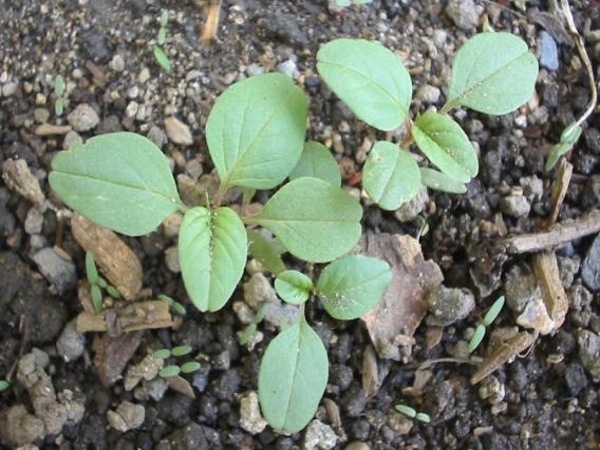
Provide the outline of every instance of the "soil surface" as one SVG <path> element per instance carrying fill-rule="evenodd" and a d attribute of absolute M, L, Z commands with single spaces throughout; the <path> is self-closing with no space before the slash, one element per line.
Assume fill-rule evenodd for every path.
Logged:
<path fill-rule="evenodd" d="M 565 322 L 476 386 L 469 383 L 479 361 L 517 330 L 517 319 L 528 302 L 540 299 L 530 255 L 492 257 L 487 250 L 500 238 L 541 230 L 550 212 L 556 171 L 544 172 L 544 160 L 565 127 L 585 109 L 591 93 L 578 53 L 551 1 L 381 0 L 339 11 L 329 0 L 223 0 L 216 40 L 207 47 L 201 39 L 207 9 L 193 1 L 141 0 L 68 0 L 64 1 L 0 0 L 0 161 L 4 175 L 0 187 L 0 378 L 12 383 L 0 396 L 0 446 L 72 449 L 176 449 L 223 448 L 268 449 L 318 448 L 361 449 L 437 448 L 506 449 L 599 448 L 600 436 L 600 300 L 600 240 L 591 235 L 570 242 L 557 251 L 561 279 L 570 305 Z M 206 118 L 216 97 L 233 82 L 262 72 L 281 71 L 290 74 L 305 91 L 311 108 L 307 137 L 327 144 L 340 163 L 348 189 L 354 189 L 367 151 L 376 139 L 401 140 L 401 131 L 382 135 L 359 121 L 327 88 L 316 73 L 315 56 L 321 44 L 338 37 L 377 39 L 400 56 L 412 75 L 414 91 L 413 115 L 444 104 L 454 52 L 480 28 L 485 16 L 493 28 L 521 35 L 542 63 L 534 97 L 517 112 L 496 118 L 461 110 L 454 114 L 479 151 L 480 173 L 463 197 L 430 191 L 401 212 L 382 212 L 363 197 L 365 232 L 418 235 L 426 222 L 429 231 L 419 237 L 424 257 L 440 266 L 458 307 L 441 314 L 433 308 L 395 361 L 375 356 L 363 321 L 339 322 L 329 318 L 318 304 L 310 305 L 308 315 L 328 349 L 331 366 L 328 388 L 314 421 L 302 432 L 287 436 L 263 424 L 254 401 L 260 357 L 277 328 L 267 321 L 257 325 L 261 334 L 254 346 L 240 345 L 238 333 L 247 327 L 242 313 L 250 291 L 271 288 L 270 277 L 247 275 L 231 303 L 218 314 L 199 314 L 189 302 L 171 253 L 176 241 L 166 224 L 150 236 L 123 239 L 141 261 L 147 297 L 168 294 L 188 308 L 174 327 L 128 333 L 108 347 L 102 333 L 77 334 L 72 322 L 82 310 L 77 286 L 85 281 L 84 251 L 75 240 L 59 199 L 48 188 L 48 175 L 53 155 L 75 141 L 123 129 L 151 137 L 170 159 L 181 190 L 212 170 L 204 136 Z M 600 206 L 600 121 L 592 114 L 575 149 L 566 156 L 575 168 L 558 221 L 578 219 Z M 124 379 L 106 383 L 140 364 L 151 350 L 189 344 L 202 369 L 187 376 L 183 389 L 157 376 L 126 390 Z M 600 4 L 593 0 L 571 2 L 576 23 L 585 38 L 594 70 L 600 65 Z M 471 359 L 466 348 L 475 327 L 498 295 L 505 295 L 508 303 Z M 162 69 L 153 55 L 162 8 L 169 10 L 165 50 L 173 66 L 169 73 Z M 396 404 L 405 404 L 431 416 L 431 424 L 413 420 L 395 411 Z M 64 112 L 56 115 L 55 76 L 65 77 Z M 99 355 L 120 368 L 115 375 L 98 371 Z M 363 381 L 376 373 L 375 390 Z M 257 201 L 265 202 L 269 193 L 260 193 Z"/>

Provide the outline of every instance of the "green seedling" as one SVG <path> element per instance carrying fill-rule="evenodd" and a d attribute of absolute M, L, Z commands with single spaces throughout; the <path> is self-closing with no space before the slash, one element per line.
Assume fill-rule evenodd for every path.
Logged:
<path fill-rule="evenodd" d="M 252 322 L 240 333 L 239 337 L 239 341 L 240 345 L 246 345 L 250 340 L 256 331 L 258 324 L 263 320 L 266 315 L 268 304 L 265 304 L 260 307 L 255 316 Z"/>
<path fill-rule="evenodd" d="M 0 380 L 0 392 L 2 392 L 10 388 L 10 383 L 6 380 Z"/>
<path fill-rule="evenodd" d="M 104 307 L 102 290 L 104 289 L 111 298 L 116 299 L 120 298 L 120 295 L 117 289 L 113 286 L 108 284 L 106 280 L 101 276 L 99 275 L 92 252 L 86 252 L 85 261 L 86 276 L 90 286 L 90 294 L 93 306 L 97 313 L 102 313 Z"/>
<path fill-rule="evenodd" d="M 526 102 L 533 94 L 538 71 L 537 59 L 528 49 L 526 43 L 517 36 L 501 32 L 488 32 L 473 36 L 457 53 L 452 68 L 452 74 L 447 101 L 439 112 L 428 111 L 413 120 L 408 117 L 412 94 L 412 83 L 408 72 L 396 55 L 377 42 L 355 39 L 338 39 L 330 42 L 320 49 L 317 56 L 317 68 L 326 83 L 358 117 L 373 127 L 383 131 L 391 131 L 406 122 L 409 129 L 409 137 L 401 146 L 388 142 L 376 142 L 365 163 L 363 171 L 363 187 L 370 197 L 383 209 L 394 210 L 414 197 L 423 185 L 452 193 L 464 193 L 468 182 L 478 173 L 477 155 L 467 135 L 448 113 L 457 107 L 466 107 L 485 114 L 500 115 L 513 111 Z M 418 166 L 408 149 L 413 142 L 438 170 Z"/>
<path fill-rule="evenodd" d="M 100 225 L 129 236 L 150 234 L 174 211 L 184 213 L 177 244 L 183 281 L 193 304 L 201 311 L 217 311 L 225 306 L 242 278 L 249 251 L 276 276 L 275 288 L 282 298 L 301 309 L 300 320 L 288 326 L 269 344 L 263 357 L 259 378 L 259 399 L 265 417 L 273 427 L 293 432 L 301 430 L 314 415 L 327 384 L 328 362 L 325 346 L 304 317 L 304 302 L 315 296 L 332 317 L 339 320 L 353 320 L 372 309 L 391 281 L 391 270 L 385 262 L 361 255 L 347 255 L 356 246 L 361 234 L 362 206 L 343 189 L 335 160 L 321 144 L 305 141 L 308 106 L 304 92 L 283 74 L 263 74 L 233 84 L 218 97 L 207 119 L 205 134 L 209 152 L 220 182 L 217 192 L 202 205 L 186 205 L 181 199 L 166 156 L 149 140 L 134 133 L 121 132 L 99 135 L 68 151 L 59 152 L 53 160 L 49 184 L 68 206 Z M 538 64 L 521 39 L 504 33 L 489 33 L 472 38 L 457 55 L 448 101 L 440 113 L 427 112 L 411 123 L 411 133 L 418 146 L 442 172 L 426 172 L 428 177 L 443 186 L 449 178 L 462 187 L 478 172 L 476 155 L 464 132 L 446 113 L 453 108 L 463 106 L 492 114 L 502 114 L 515 108 L 531 96 Z M 343 38 L 327 44 L 318 54 L 318 70 L 333 90 L 362 119 L 380 130 L 392 130 L 407 120 L 412 88 L 409 74 L 394 54 L 378 43 Z M 421 171 L 409 153 L 388 142 L 376 142 L 365 165 L 363 187 L 379 205 L 392 210 L 413 197 L 422 185 Z M 283 251 L 311 264 L 330 263 L 320 272 L 316 282 L 299 272 L 287 271 L 280 257 Z M 276 190 L 261 210 L 251 215 L 244 212 L 256 190 Z M 235 187 L 243 190 L 241 213 L 222 203 L 230 189 Z M 256 230 L 263 227 L 276 237 L 272 241 Z"/>
<path fill-rule="evenodd" d="M 157 38 L 157 44 L 153 46 L 153 53 L 156 60 L 163 69 L 168 72 L 171 70 L 171 63 L 169 59 L 164 50 L 164 46 L 166 39 L 166 35 L 167 31 L 166 29 L 168 22 L 168 10 L 163 9 L 161 13 L 160 22 L 160 27 Z"/>
<path fill-rule="evenodd" d="M 425 413 L 418 412 L 413 408 L 404 404 L 400 404 L 395 406 L 396 411 L 401 413 L 412 419 L 415 419 L 424 423 L 430 423 L 431 419 L 429 415 Z"/>
<path fill-rule="evenodd" d="M 491 306 L 485 315 L 481 323 L 477 325 L 477 326 L 468 346 L 469 352 L 472 353 L 480 344 L 485 336 L 486 332 L 486 327 L 492 324 L 497 317 L 500 313 L 503 307 L 505 302 L 505 296 L 500 296 Z"/>
<path fill-rule="evenodd" d="M 176 301 L 172 298 L 164 294 L 160 294 L 159 296 L 158 294 L 158 299 L 168 304 L 170 308 L 178 314 L 184 317 L 187 313 L 186 308 L 180 303 Z"/>
<path fill-rule="evenodd" d="M 179 375 L 181 373 L 187 374 L 192 373 L 200 369 L 200 364 L 196 361 L 189 361 L 180 365 L 172 364 L 163 367 L 159 372 L 159 376 L 166 378 Z M 192 352 L 192 348 L 188 345 L 183 345 L 181 346 L 177 346 L 170 350 L 166 349 L 160 349 L 155 351 L 152 355 L 154 359 L 166 360 L 171 357 L 178 358 L 188 355 Z"/>
<path fill-rule="evenodd" d="M 55 101 L 54 105 L 55 109 L 55 114 L 58 116 L 62 115 L 64 108 L 64 99 L 63 97 L 65 89 L 65 85 L 64 78 L 60 75 L 56 75 L 54 82 L 54 91 Z"/>
<path fill-rule="evenodd" d="M 336 5 L 340 8 L 344 8 L 349 7 L 354 5 L 358 5 L 370 3 L 373 1 L 371 0 L 335 0 Z"/>

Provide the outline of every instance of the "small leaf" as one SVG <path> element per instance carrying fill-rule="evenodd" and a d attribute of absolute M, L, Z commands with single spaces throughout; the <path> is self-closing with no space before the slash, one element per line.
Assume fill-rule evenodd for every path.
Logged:
<path fill-rule="evenodd" d="M 344 38 L 331 41 L 319 50 L 317 57 L 317 67 L 320 74 L 328 85 L 335 93 L 359 118 L 375 128 L 386 131 L 393 130 L 402 124 L 407 117 L 412 94 L 412 86 L 409 73 L 396 55 L 378 42 L 359 39 L 348 39 Z"/>
<path fill-rule="evenodd" d="M 153 49 L 153 53 L 155 57 L 156 60 L 163 69 L 168 72 L 171 70 L 171 63 L 168 57 L 160 46 L 154 44 Z"/>
<path fill-rule="evenodd" d="M 176 210 L 181 203 L 167 159 L 157 146 L 148 139 L 134 133 L 121 132 L 100 135 L 87 140 L 85 144 L 72 150 L 59 152 L 52 161 L 52 171 L 49 176 L 50 185 L 66 204 L 97 224 L 130 236 L 137 236 L 147 234 L 157 228 L 163 220 Z"/>
<path fill-rule="evenodd" d="M 500 296 L 491 306 L 485 315 L 483 321 L 482 320 L 483 325 L 487 326 L 491 325 L 500 313 L 503 307 L 505 302 L 505 296 Z"/>
<path fill-rule="evenodd" d="M 180 368 L 182 373 L 187 374 L 194 372 L 200 369 L 201 365 L 199 362 L 195 361 L 192 361 L 182 364 Z"/>
<path fill-rule="evenodd" d="M 261 211 L 245 221 L 250 224 L 258 224 L 272 231 L 289 251 L 295 256 L 306 261 L 315 262 L 327 262 L 350 251 L 360 238 L 362 209 L 360 205 L 350 194 L 322 180 L 308 177 L 303 177 L 290 182 L 285 185 L 270 198 Z"/>
<path fill-rule="evenodd" d="M 270 189 L 275 187 L 285 179 L 296 165 L 303 149 L 307 115 L 307 104 L 303 91 L 295 85 L 292 79 L 284 74 L 274 73 L 252 77 L 234 84 L 219 96 L 209 115 L 206 127 L 206 137 L 211 157 L 223 184 L 227 187 L 236 186 L 258 189 Z"/>
<path fill-rule="evenodd" d="M 431 419 L 429 415 L 425 413 L 418 413 L 415 415 L 415 419 L 424 423 L 430 423 L 431 421 Z"/>
<path fill-rule="evenodd" d="M 418 147 L 442 172 L 460 182 L 467 183 L 478 173 L 478 161 L 473 146 L 462 128 L 447 115 L 431 112 L 427 112 L 418 118 L 411 129 L 413 136 Z"/>
<path fill-rule="evenodd" d="M 277 294 L 287 303 L 297 305 L 304 303 L 309 298 L 310 294 L 314 287 L 310 278 L 300 272 L 293 270 L 287 270 L 278 275 L 274 283 Z"/>
<path fill-rule="evenodd" d="M 337 187 L 341 187 L 341 176 L 337 162 L 327 147 L 317 142 L 312 141 L 306 143 L 299 160 L 289 177 L 292 180 L 303 177 L 312 177 L 321 179 L 328 182 Z"/>
<path fill-rule="evenodd" d="M 62 114 L 64 111 L 64 103 L 62 98 L 59 98 L 55 100 L 55 114 L 58 116 L 62 115 Z"/>
<path fill-rule="evenodd" d="M 400 404 L 395 406 L 396 411 L 397 411 L 409 417 L 410 418 L 415 418 L 417 414 L 416 410 L 413 408 L 403 404 Z"/>
<path fill-rule="evenodd" d="M 94 258 L 92 253 L 88 251 L 85 255 L 85 259 L 86 275 L 87 279 L 90 284 L 97 284 L 98 280 L 98 272 L 95 263 Z"/>
<path fill-rule="evenodd" d="M 175 365 L 170 365 L 162 368 L 159 372 L 159 376 L 166 378 L 170 377 L 177 376 L 181 371 L 180 367 Z"/>
<path fill-rule="evenodd" d="M 529 51 L 526 43 L 520 38 L 509 33 L 501 32 L 476 34 L 457 52 L 452 69 L 452 75 L 448 100 L 443 109 L 446 111 L 455 106 L 465 106 L 474 110 L 488 114 L 499 115 L 513 111 L 523 104 L 533 95 L 538 72 L 538 65 L 537 58 Z"/>
<path fill-rule="evenodd" d="M 483 324 L 479 324 L 476 328 L 474 333 L 469 343 L 468 348 L 469 353 L 472 353 L 481 343 L 486 333 L 486 328 Z"/>
<path fill-rule="evenodd" d="M 410 200 L 417 194 L 421 187 L 420 176 L 418 165 L 408 152 L 401 149 L 396 145 L 389 142 L 376 142 L 369 154 L 363 169 L 363 186 L 368 194 L 383 210 L 396 210 L 404 203 Z"/>
<path fill-rule="evenodd" d="M 424 167 L 420 167 L 420 171 L 422 184 L 428 187 L 445 192 L 457 194 L 463 194 L 467 192 L 467 188 L 466 185 L 443 173 L 436 170 Z"/>
<path fill-rule="evenodd" d="M 183 345 L 175 347 L 171 350 L 171 354 L 175 357 L 178 357 L 186 355 L 192 352 L 192 347 L 188 345 Z"/>
<path fill-rule="evenodd" d="M 161 28 L 165 28 L 167 26 L 168 22 L 169 15 L 168 14 L 168 10 L 166 9 L 162 9 L 161 12 L 160 22 L 160 26 Z"/>
<path fill-rule="evenodd" d="M 173 310 L 178 314 L 182 316 L 185 316 L 187 313 L 186 309 L 181 303 L 177 302 L 175 302 L 172 306 Z"/>
<path fill-rule="evenodd" d="M 94 308 L 97 313 L 101 313 L 103 309 L 103 299 L 100 287 L 96 284 L 92 284 L 91 286 L 90 293 L 91 298 Z"/>
<path fill-rule="evenodd" d="M 241 345 L 245 345 L 248 343 L 255 332 L 257 328 L 257 327 L 256 323 L 250 323 L 239 335 L 239 344 Z"/>
<path fill-rule="evenodd" d="M 154 359 L 156 359 L 163 360 L 168 358 L 171 356 L 171 352 L 167 349 L 161 349 L 154 351 L 152 355 Z"/>
<path fill-rule="evenodd" d="M 64 79 L 62 75 L 58 75 L 55 77 L 54 84 L 54 93 L 56 97 L 60 97 L 64 94 L 65 88 L 65 83 Z"/>
<path fill-rule="evenodd" d="M 553 146 L 550 154 L 546 162 L 545 169 L 546 171 L 550 171 L 557 163 L 561 156 L 565 154 L 571 150 L 578 140 L 582 132 L 582 128 L 574 123 L 565 129 L 561 135 L 561 139 L 559 143 Z"/>
<path fill-rule="evenodd" d="M 274 246 L 274 242 L 266 239 L 259 232 L 252 230 L 247 230 L 247 233 L 249 246 L 248 250 L 251 255 L 261 263 L 264 268 L 275 275 L 287 269 L 281 258 L 280 254 Z"/>
<path fill-rule="evenodd" d="M 159 294 L 157 298 L 162 301 L 166 303 L 170 306 L 175 302 L 174 299 L 173 299 L 165 294 Z"/>
<path fill-rule="evenodd" d="M 302 316 L 298 322 L 288 328 L 271 341 L 266 350 L 261 363 L 259 374 L 259 400 L 264 417 L 272 427 L 294 433 L 304 428 L 313 417 L 326 387 L 328 376 L 328 360 L 326 350 L 320 338 Z"/>
<path fill-rule="evenodd" d="M 234 291 L 243 274 L 247 255 L 247 241 L 245 228 L 240 218 L 231 208 L 223 207 L 211 211 L 203 207 L 195 207 L 186 211 L 180 230 L 178 247 L 183 278 L 186 289 L 196 307 L 201 311 L 215 311 L 223 307 Z"/>
<path fill-rule="evenodd" d="M 102 276 L 98 275 L 96 284 L 102 289 L 107 289 L 108 285 L 108 283 Z"/>
<path fill-rule="evenodd" d="M 158 46 L 162 46 L 165 42 L 166 38 L 166 29 L 164 28 L 160 28 L 159 31 L 157 39 L 157 42 Z"/>
<path fill-rule="evenodd" d="M 392 273 L 388 264 L 378 259 L 361 255 L 350 255 L 339 259 L 328 265 L 321 274 L 316 285 L 316 293 L 323 303 L 325 309 L 333 317 L 340 320 L 350 320 L 359 317 L 367 312 L 374 306 L 384 293 L 392 278 Z"/>
<path fill-rule="evenodd" d="M 118 290 L 113 286 L 111 285 L 107 285 L 106 288 L 106 290 L 108 294 L 111 298 L 116 299 L 120 298 L 120 294 Z"/>
<path fill-rule="evenodd" d="M 10 384 L 8 381 L 4 380 L 0 380 L 0 392 L 7 390 L 10 386 Z"/>
<path fill-rule="evenodd" d="M 338 7 L 343 8 L 348 7 L 354 5 L 358 5 L 370 3 L 373 1 L 371 0 L 335 0 L 336 3 Z"/>

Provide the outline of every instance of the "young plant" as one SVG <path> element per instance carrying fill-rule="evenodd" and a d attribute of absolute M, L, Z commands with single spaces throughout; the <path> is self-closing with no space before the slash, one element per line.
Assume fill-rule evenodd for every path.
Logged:
<path fill-rule="evenodd" d="M 160 294 L 157 298 L 162 301 L 168 304 L 170 308 L 171 309 L 175 312 L 181 316 L 186 316 L 187 312 L 186 308 L 180 303 L 176 301 L 172 298 L 164 294 Z"/>
<path fill-rule="evenodd" d="M 431 419 L 429 415 L 425 413 L 418 412 L 413 408 L 404 404 L 400 404 L 395 406 L 396 411 L 400 412 L 410 418 L 415 419 L 424 423 L 430 423 Z"/>
<path fill-rule="evenodd" d="M 106 290 L 107 294 L 114 299 L 120 298 L 120 294 L 116 288 L 108 283 L 103 277 L 99 275 L 92 252 L 86 252 L 85 260 L 86 274 L 87 279 L 90 285 L 90 295 L 94 308 L 97 313 L 102 313 L 104 308 L 103 301 L 103 296 L 102 289 Z"/>
<path fill-rule="evenodd" d="M 63 97 L 65 89 L 65 85 L 64 78 L 60 75 L 56 75 L 54 82 L 54 93 L 55 101 L 54 105 L 55 109 L 55 114 L 58 116 L 62 115 L 64 108 L 64 101 Z"/>
<path fill-rule="evenodd" d="M 10 387 L 10 383 L 6 380 L 2 379 L 0 379 L 0 392 L 2 392 L 6 390 Z"/>
<path fill-rule="evenodd" d="M 165 9 L 161 10 L 160 25 L 156 43 L 153 47 L 153 53 L 156 60 L 163 69 L 167 72 L 169 72 L 171 68 L 171 63 L 163 48 L 166 40 L 166 29 L 168 22 L 168 11 Z"/>
<path fill-rule="evenodd" d="M 219 191 L 203 205 L 188 206 L 180 199 L 166 156 L 149 140 L 136 134 L 123 132 L 96 136 L 68 151 L 58 153 L 53 160 L 49 179 L 52 189 L 72 208 L 98 224 L 129 236 L 145 235 L 156 229 L 166 217 L 179 209 L 184 215 L 179 235 L 178 248 L 183 280 L 193 304 L 201 311 L 216 311 L 222 308 L 234 292 L 243 275 L 247 257 L 249 239 L 251 249 L 265 265 L 281 276 L 278 286 L 283 282 L 294 284 L 294 276 L 289 280 L 276 247 L 253 230 L 247 231 L 245 226 L 266 228 L 276 236 L 277 243 L 296 258 L 313 263 L 324 263 L 336 260 L 324 270 L 314 290 L 330 314 L 339 319 L 356 318 L 373 306 L 387 285 L 390 270 L 387 264 L 370 258 L 355 256 L 338 259 L 353 249 L 360 237 L 362 209 L 359 202 L 340 187 L 340 176 L 331 170 L 336 164 L 332 156 L 319 144 L 304 142 L 308 108 L 304 93 L 284 74 L 267 74 L 250 78 L 229 87 L 217 100 L 207 120 L 206 135 L 209 151 L 220 180 Z M 295 430 L 302 428 L 314 414 L 327 380 L 327 357 L 323 344 L 303 317 L 276 337 L 265 356 L 263 380 L 272 377 L 270 367 L 285 354 L 291 358 L 281 363 L 288 375 L 299 375 L 285 384 L 290 390 L 282 393 L 289 406 L 282 423 L 271 410 L 274 401 L 264 400 L 269 394 L 263 381 L 261 389 L 265 414 L 273 424 Z M 239 214 L 222 202 L 231 187 L 241 187 L 248 202 L 256 189 L 278 189 L 260 210 L 252 215 Z M 325 161 L 325 168 L 311 168 L 310 161 Z M 313 384 L 297 386 L 301 378 Z M 347 279 L 346 273 L 356 274 Z M 307 388 L 311 394 L 304 397 Z M 279 187 L 289 177 L 290 181 Z"/>
<path fill-rule="evenodd" d="M 179 375 L 181 373 L 187 374 L 192 373 L 200 369 L 200 363 L 196 361 L 189 361 L 182 364 L 171 364 L 163 367 L 159 372 L 159 376 L 166 378 Z M 171 357 L 179 358 L 188 355 L 192 350 L 191 346 L 183 345 L 181 346 L 177 346 L 170 350 L 166 349 L 161 349 L 154 352 L 152 356 L 156 359 L 160 359 L 165 360 Z"/>
<path fill-rule="evenodd" d="M 483 339 L 486 333 L 486 327 L 492 324 L 497 317 L 500 313 L 504 305 L 505 300 L 505 296 L 500 296 L 490 307 L 483 319 L 481 323 L 478 324 L 468 346 L 469 353 L 471 353 L 479 346 Z"/>
<path fill-rule="evenodd" d="M 389 142 L 376 142 L 368 156 L 363 169 L 363 186 L 367 193 L 382 209 L 394 210 L 414 197 L 423 185 L 452 193 L 466 193 L 466 185 L 478 172 L 477 155 L 465 132 L 448 114 L 453 108 L 466 107 L 486 114 L 499 115 L 513 111 L 526 102 L 533 94 L 538 71 L 538 61 L 521 38 L 507 33 L 488 32 L 473 36 L 457 53 L 453 65 L 449 93 L 446 103 L 439 112 L 427 111 L 413 121 L 408 117 L 412 94 L 412 83 L 408 72 L 396 55 L 379 43 L 357 39 L 338 39 L 330 42 L 320 49 L 317 56 L 317 67 L 321 76 L 333 91 L 358 117 L 379 130 L 390 131 L 407 122 L 410 135 L 400 146 Z M 438 170 L 419 166 L 407 150 L 413 142 Z"/>

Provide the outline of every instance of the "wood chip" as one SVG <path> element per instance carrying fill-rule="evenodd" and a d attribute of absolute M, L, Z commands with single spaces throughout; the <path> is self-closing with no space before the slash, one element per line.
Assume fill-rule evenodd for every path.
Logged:
<path fill-rule="evenodd" d="M 59 135 L 63 135 L 71 131 L 71 127 L 67 125 L 56 125 L 45 123 L 40 125 L 35 129 L 34 133 L 39 136 Z"/>
<path fill-rule="evenodd" d="M 471 384 L 476 384 L 500 368 L 506 363 L 522 353 L 534 344 L 538 334 L 524 332 L 520 332 L 497 347 L 488 357 L 483 360 L 475 374 L 470 379 Z"/>
<path fill-rule="evenodd" d="M 120 308 L 117 307 L 109 309 L 102 314 L 96 314 L 85 311 L 81 312 L 77 318 L 77 330 L 82 333 L 92 331 L 101 332 L 105 331 L 114 336 L 124 333 L 138 330 L 166 328 L 172 326 L 172 318 L 169 311 L 169 307 L 165 302 L 158 300 L 149 300 L 147 301 L 130 303 Z"/>
<path fill-rule="evenodd" d="M 101 382 L 107 387 L 112 386 L 115 382 L 121 378 L 123 371 L 141 343 L 143 331 L 137 331 L 129 333 L 125 333 L 118 336 L 111 336 L 106 333 L 95 342 L 94 349 L 96 353 L 94 360 L 94 364 Z"/>
<path fill-rule="evenodd" d="M 22 159 L 15 160 L 13 159 L 7 159 L 2 165 L 2 178 L 9 189 L 16 192 L 31 202 L 42 211 L 46 211 L 45 197 L 40 187 L 39 182 L 29 168 L 26 161 Z"/>
<path fill-rule="evenodd" d="M 378 392 L 380 383 L 378 370 L 377 359 L 373 346 L 369 345 L 368 344 L 363 355 L 362 374 L 362 385 L 365 398 L 370 399 L 376 396 Z"/>
<path fill-rule="evenodd" d="M 573 171 L 573 165 L 568 162 L 565 158 L 562 158 L 559 166 L 557 178 L 553 185 L 552 196 L 552 211 L 548 220 L 548 226 L 554 225 L 556 222 L 565 197 L 568 189 Z"/>
<path fill-rule="evenodd" d="M 555 253 L 550 251 L 547 251 L 538 253 L 533 256 L 533 266 L 536 277 L 541 289 L 545 306 L 548 314 L 554 323 L 554 328 L 551 332 L 558 330 L 564 322 L 569 306 L 567 296 L 561 281 L 557 260 Z"/>
<path fill-rule="evenodd" d="M 419 242 L 410 236 L 379 233 L 366 233 L 361 240 L 361 245 L 364 254 L 378 258 L 388 262 L 393 272 L 393 278 L 383 297 L 370 312 L 362 316 L 378 355 L 382 358 L 400 360 L 402 357 L 397 338 L 401 336 L 411 337 L 427 312 L 426 297 L 427 293 L 441 284 L 443 280 L 441 269 L 432 261 L 424 261 Z M 403 347 L 406 352 L 407 347 Z"/>
<path fill-rule="evenodd" d="M 83 249 L 92 253 L 97 264 L 110 283 L 118 290 L 125 300 L 131 300 L 135 298 L 142 286 L 142 267 L 135 253 L 112 231 L 95 224 L 76 213 L 71 220 L 72 233 Z"/>
<path fill-rule="evenodd" d="M 209 0 L 205 7 L 205 12 L 207 17 L 203 29 L 201 40 L 205 45 L 209 44 L 212 40 L 216 38 L 217 34 L 221 5 L 223 0 Z"/>

